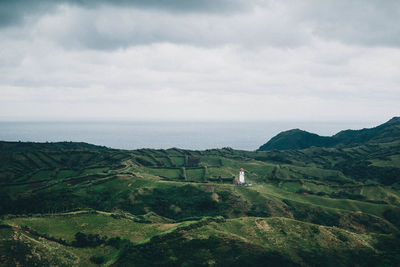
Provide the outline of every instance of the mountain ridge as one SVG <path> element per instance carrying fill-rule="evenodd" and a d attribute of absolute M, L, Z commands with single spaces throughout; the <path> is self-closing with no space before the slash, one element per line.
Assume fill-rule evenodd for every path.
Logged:
<path fill-rule="evenodd" d="M 400 117 L 393 117 L 392 119 L 382 124 L 372 128 L 366 128 L 358 130 L 343 130 L 331 136 L 321 136 L 317 134 L 298 129 L 293 129 L 284 131 L 273 137 L 266 143 L 259 147 L 258 151 L 279 150 L 302 149 L 308 148 L 313 146 L 318 147 L 324 147 L 353 146 L 373 141 L 385 142 L 389 142 L 400 138 Z"/>

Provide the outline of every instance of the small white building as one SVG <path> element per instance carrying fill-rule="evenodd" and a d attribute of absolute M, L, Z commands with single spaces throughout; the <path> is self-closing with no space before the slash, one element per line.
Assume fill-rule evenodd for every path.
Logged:
<path fill-rule="evenodd" d="M 245 183 L 245 176 L 243 168 L 241 168 L 239 174 L 239 182 L 243 184 Z"/>

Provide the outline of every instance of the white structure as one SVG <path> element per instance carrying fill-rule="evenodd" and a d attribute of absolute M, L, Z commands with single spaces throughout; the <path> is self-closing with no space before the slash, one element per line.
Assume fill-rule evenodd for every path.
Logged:
<path fill-rule="evenodd" d="M 239 182 L 243 184 L 245 183 L 244 172 L 243 168 L 241 168 L 239 174 Z"/>

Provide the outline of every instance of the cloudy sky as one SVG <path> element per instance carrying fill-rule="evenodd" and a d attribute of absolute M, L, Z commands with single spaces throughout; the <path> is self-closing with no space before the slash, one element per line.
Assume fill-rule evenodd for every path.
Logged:
<path fill-rule="evenodd" d="M 0 120 L 67 120 L 104 119 L 149 120 L 269 120 L 336 121 L 385 121 L 400 113 L 400 0 L 304 0 L 168 0 L 100 0 L 0 0 Z"/>

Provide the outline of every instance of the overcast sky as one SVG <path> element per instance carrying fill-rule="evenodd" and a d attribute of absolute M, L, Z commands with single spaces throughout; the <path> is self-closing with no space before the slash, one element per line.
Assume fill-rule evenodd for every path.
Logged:
<path fill-rule="evenodd" d="M 278 1 L 260 0 L 122 0 L 118 1 L 70 0 L 0 0 L 0 120 L 109 119 L 140 120 L 272 120 L 333 121 L 385 121 L 400 114 L 400 1 L 396 0 L 282 0 Z"/>

